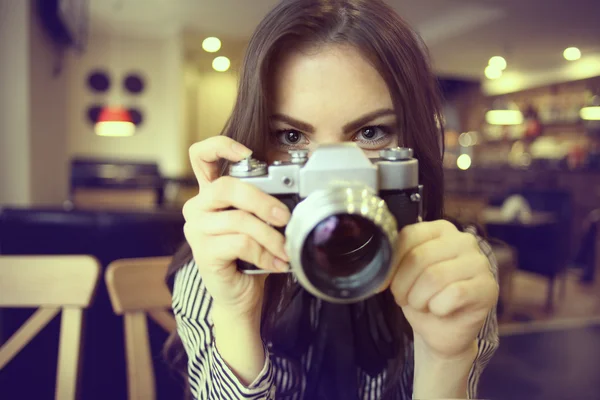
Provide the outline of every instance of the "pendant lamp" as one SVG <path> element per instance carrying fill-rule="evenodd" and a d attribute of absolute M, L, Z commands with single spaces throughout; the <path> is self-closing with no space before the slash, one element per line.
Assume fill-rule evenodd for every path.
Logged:
<path fill-rule="evenodd" d="M 102 109 L 95 125 L 95 132 L 98 136 L 123 137 L 133 136 L 136 130 L 130 114 L 128 110 L 120 106 L 107 106 Z"/>

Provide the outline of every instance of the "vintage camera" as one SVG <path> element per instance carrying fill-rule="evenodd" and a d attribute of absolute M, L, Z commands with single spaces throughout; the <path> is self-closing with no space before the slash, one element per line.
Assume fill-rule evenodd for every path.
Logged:
<path fill-rule="evenodd" d="M 281 200 L 293 212 L 290 221 L 285 228 L 286 250 L 290 258 L 291 270 L 304 288 L 319 298 L 335 303 L 351 303 L 370 297 L 386 282 L 392 272 L 397 233 L 403 226 L 421 221 L 422 211 L 422 188 L 419 184 L 418 163 L 410 148 L 391 148 L 380 151 L 379 158 L 369 159 L 354 142 L 319 146 L 309 158 L 307 150 L 290 150 L 290 161 L 276 161 L 270 166 L 259 160 L 248 158 L 230 166 L 229 175 L 242 179 Z M 238 267 L 245 273 L 267 273 L 247 263 L 238 260 Z"/>

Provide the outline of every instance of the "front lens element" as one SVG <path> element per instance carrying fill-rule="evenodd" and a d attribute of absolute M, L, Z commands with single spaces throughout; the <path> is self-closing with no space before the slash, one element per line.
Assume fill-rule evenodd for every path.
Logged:
<path fill-rule="evenodd" d="M 317 224 L 307 237 L 301 251 L 301 262 L 305 277 L 318 292 L 324 294 L 329 298 L 344 299 L 360 298 L 376 289 L 388 273 L 392 254 L 390 243 L 380 228 L 367 218 L 353 214 L 337 214 L 328 217 Z"/>
<path fill-rule="evenodd" d="M 290 263 L 299 283 L 314 295 L 328 301 L 340 303 L 349 303 L 359 301 L 373 295 L 385 281 L 390 273 L 393 249 L 397 234 L 397 226 L 395 218 L 389 211 L 384 201 L 371 189 L 363 185 L 351 185 L 346 182 L 333 185 L 330 188 L 314 192 L 296 206 L 285 232 L 286 238 L 286 250 L 290 258 Z"/>
<path fill-rule="evenodd" d="M 359 272 L 369 265 L 378 250 L 381 239 L 381 232 L 372 222 L 358 215 L 341 214 L 331 216 L 320 222 L 307 237 L 303 251 L 303 259 L 307 260 L 312 268 L 318 269 L 318 274 L 337 278 L 350 276 Z"/>

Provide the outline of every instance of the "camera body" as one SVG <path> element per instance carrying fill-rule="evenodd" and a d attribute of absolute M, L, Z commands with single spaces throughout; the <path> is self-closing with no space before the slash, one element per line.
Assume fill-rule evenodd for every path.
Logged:
<path fill-rule="evenodd" d="M 331 302 L 348 303 L 359 301 L 375 294 L 393 273 L 393 263 L 398 232 L 405 226 L 421 221 L 422 215 L 422 188 L 419 184 L 418 164 L 411 149 L 399 147 L 381 150 L 378 158 L 371 159 L 353 142 L 319 146 L 309 158 L 307 150 L 290 150 L 290 161 L 276 161 L 269 167 L 265 162 L 249 158 L 231 165 L 229 175 L 243 180 L 272 195 L 287 205 L 292 214 L 290 221 L 284 229 L 287 253 L 290 258 L 291 270 L 304 288 L 316 296 Z M 247 263 L 238 260 L 238 267 L 245 273 L 267 273 Z"/>

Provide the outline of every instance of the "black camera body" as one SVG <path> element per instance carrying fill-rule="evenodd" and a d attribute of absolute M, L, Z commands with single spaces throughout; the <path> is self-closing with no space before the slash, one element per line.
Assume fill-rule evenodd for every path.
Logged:
<path fill-rule="evenodd" d="M 331 302 L 348 303 L 359 301 L 375 294 L 393 272 L 393 261 L 398 233 L 404 226 L 419 222 L 422 218 L 422 187 L 418 181 L 418 162 L 409 148 L 394 148 L 382 150 L 379 158 L 369 159 L 354 142 L 320 146 L 309 158 L 307 150 L 290 150 L 290 161 L 276 161 L 270 166 L 261 161 L 250 158 L 230 166 L 230 175 L 243 180 L 274 196 L 287 205 L 292 214 L 289 224 L 283 229 L 286 239 L 286 251 L 290 258 L 291 270 L 304 288 L 316 296 Z M 239 268 L 248 274 L 269 273 L 245 262 L 238 262 Z"/>

